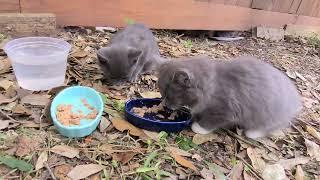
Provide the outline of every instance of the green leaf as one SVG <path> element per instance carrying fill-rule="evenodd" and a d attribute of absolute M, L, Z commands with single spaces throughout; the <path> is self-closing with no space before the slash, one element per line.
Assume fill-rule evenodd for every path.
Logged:
<path fill-rule="evenodd" d="M 125 101 L 121 100 L 114 100 L 113 102 L 113 106 L 116 110 L 120 112 L 124 112 L 125 110 Z"/>
<path fill-rule="evenodd" d="M 192 142 L 192 139 L 188 137 L 184 137 L 180 135 L 178 136 L 177 136 L 175 140 L 178 145 L 180 149 L 182 149 L 186 151 L 188 151 L 198 146 L 196 144 Z"/>
<path fill-rule="evenodd" d="M 106 102 L 109 101 L 108 96 L 108 95 L 101 93 L 100 94 L 100 95 L 102 99 L 104 104 L 108 103 Z"/>
<path fill-rule="evenodd" d="M 26 162 L 15 158 L 15 157 L 10 156 L 6 155 L 8 156 L 0 156 L 0 161 L 4 164 L 10 167 L 11 168 L 15 169 L 16 168 L 20 170 L 21 171 L 27 172 L 32 170 L 33 168 L 34 167 L 30 164 Z"/>
<path fill-rule="evenodd" d="M 141 174 L 142 178 L 145 180 L 153 180 L 151 177 L 145 174 Z"/>
<path fill-rule="evenodd" d="M 157 170 L 157 167 L 141 167 L 137 169 L 136 172 L 139 173 L 144 173 Z"/>
<path fill-rule="evenodd" d="M 156 151 L 154 151 L 151 153 L 150 154 L 147 158 L 144 164 L 144 167 L 149 167 L 152 160 L 157 156 L 158 156 L 158 152 Z"/>

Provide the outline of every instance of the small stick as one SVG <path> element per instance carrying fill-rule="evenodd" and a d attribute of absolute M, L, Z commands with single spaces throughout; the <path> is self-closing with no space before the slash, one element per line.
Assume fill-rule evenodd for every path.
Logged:
<path fill-rule="evenodd" d="M 16 120 L 11 117 L 6 113 L 2 110 L 0 108 L 0 113 L 10 120 L 14 122 L 20 123 L 20 122 Z"/>
<path fill-rule="evenodd" d="M 53 180 L 56 180 L 56 178 L 52 171 L 51 170 L 48 164 L 49 163 L 45 163 L 45 165 L 46 169 L 50 172 L 49 173 L 51 176 Z"/>
<path fill-rule="evenodd" d="M 252 142 L 242 137 L 237 134 L 236 134 L 229 130 L 225 130 L 227 133 L 228 134 L 233 137 L 238 139 L 246 143 L 255 147 L 261 147 L 256 143 Z"/>
<path fill-rule="evenodd" d="M 240 156 L 236 155 L 236 157 L 240 159 L 245 165 L 249 167 L 252 173 L 257 179 L 262 180 L 264 179 L 258 174 L 260 173 L 256 172 L 256 170 L 247 162 Z"/>

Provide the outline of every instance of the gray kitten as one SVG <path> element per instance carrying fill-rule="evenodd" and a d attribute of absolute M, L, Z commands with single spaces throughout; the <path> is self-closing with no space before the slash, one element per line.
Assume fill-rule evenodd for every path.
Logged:
<path fill-rule="evenodd" d="M 184 106 L 190 108 L 193 118 L 192 130 L 197 133 L 202 134 L 207 134 L 219 128 L 229 127 L 237 124 L 245 130 L 245 135 L 250 138 L 256 138 L 265 136 L 276 130 L 287 127 L 300 110 L 302 106 L 300 96 L 295 86 L 287 76 L 272 66 L 253 57 L 242 57 L 229 62 L 223 61 L 214 61 L 207 57 L 194 57 L 181 60 L 176 60 L 165 63 L 159 68 L 159 79 L 158 83 L 165 105 L 172 109 L 178 109 Z"/>
<path fill-rule="evenodd" d="M 122 83 L 127 81 L 132 82 L 136 80 L 140 74 L 144 73 L 149 72 L 155 69 L 164 59 L 160 58 L 159 48 L 155 39 L 150 29 L 145 26 L 141 24 L 133 24 L 128 26 L 114 35 L 110 41 L 108 47 L 101 48 L 97 53 L 98 60 L 101 68 L 107 81 L 113 84 L 117 84 Z"/>

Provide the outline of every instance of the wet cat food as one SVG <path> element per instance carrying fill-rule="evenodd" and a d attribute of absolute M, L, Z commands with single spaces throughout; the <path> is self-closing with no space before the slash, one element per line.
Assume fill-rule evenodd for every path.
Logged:
<path fill-rule="evenodd" d="M 57 107 L 57 111 L 56 113 L 57 119 L 62 125 L 67 126 L 76 125 L 80 125 L 80 120 L 83 119 L 93 120 L 97 117 L 98 111 L 88 103 L 86 99 L 81 99 L 81 101 L 85 107 L 92 111 L 90 113 L 86 115 L 80 110 L 79 109 L 77 113 L 74 113 L 72 110 L 73 106 L 69 104 L 61 104 Z"/>
<path fill-rule="evenodd" d="M 167 120 L 171 121 L 175 120 L 176 116 L 177 116 L 177 112 L 176 111 L 169 113 L 165 110 L 163 105 L 161 104 L 157 105 L 153 105 L 152 107 L 145 107 L 147 106 L 139 107 L 133 107 L 130 111 L 141 117 L 143 117 L 151 114 L 155 116 L 157 120 L 163 121 Z"/>

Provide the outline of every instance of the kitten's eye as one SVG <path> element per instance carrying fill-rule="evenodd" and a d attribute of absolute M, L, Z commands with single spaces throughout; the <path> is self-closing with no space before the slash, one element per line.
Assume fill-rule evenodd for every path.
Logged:
<path fill-rule="evenodd" d="M 136 58 L 132 60 L 132 63 L 135 64 L 137 63 L 138 59 L 136 59 Z"/>

